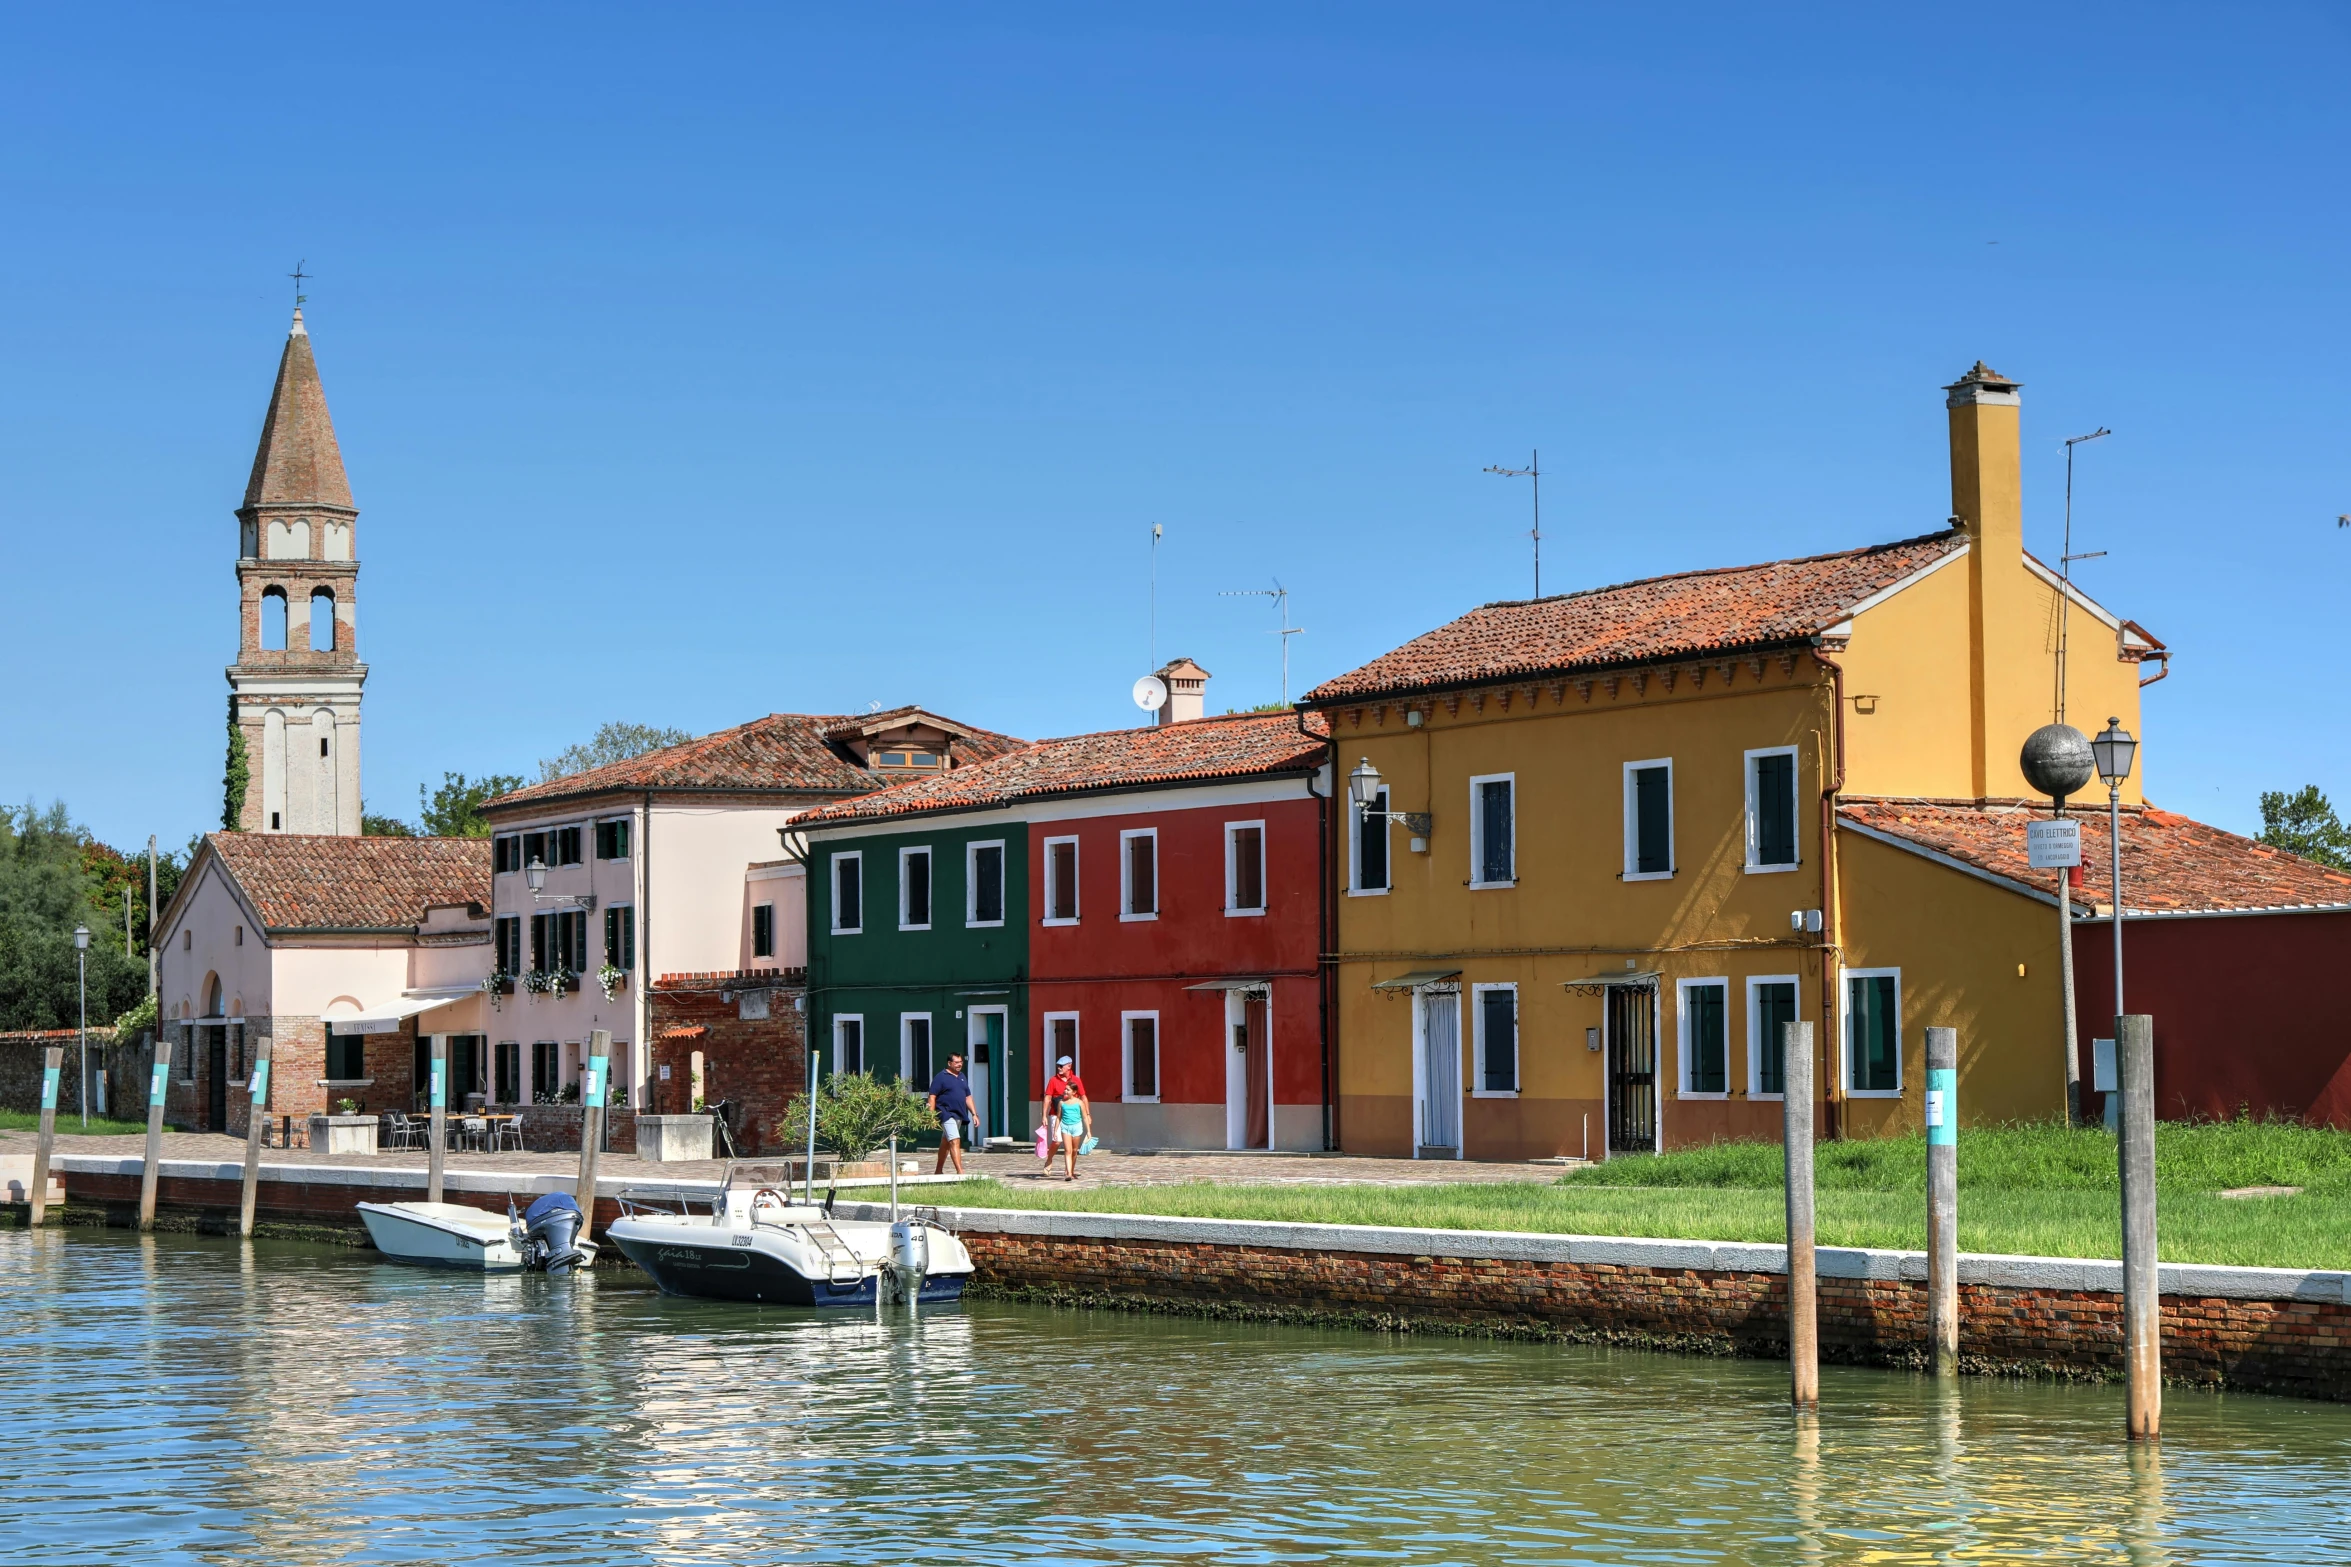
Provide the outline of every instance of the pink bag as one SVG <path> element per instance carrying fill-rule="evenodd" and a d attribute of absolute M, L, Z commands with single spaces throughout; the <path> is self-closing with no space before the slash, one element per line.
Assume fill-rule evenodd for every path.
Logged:
<path fill-rule="evenodd" d="M 1047 1128 L 1041 1125 L 1036 1130 L 1035 1143 L 1035 1157 L 1042 1162 L 1050 1162 L 1051 1156 Z"/>

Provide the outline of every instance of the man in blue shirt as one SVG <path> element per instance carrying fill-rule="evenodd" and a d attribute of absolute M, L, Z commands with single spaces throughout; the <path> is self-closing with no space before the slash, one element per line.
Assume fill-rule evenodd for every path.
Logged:
<path fill-rule="evenodd" d="M 972 1126 L 971 1088 L 964 1073 L 965 1057 L 959 1053 L 949 1056 L 946 1067 L 937 1074 L 928 1086 L 926 1107 L 940 1118 L 941 1141 L 934 1173 L 943 1173 L 951 1159 L 958 1176 L 965 1173 L 962 1155 L 962 1143 L 965 1129 Z"/>

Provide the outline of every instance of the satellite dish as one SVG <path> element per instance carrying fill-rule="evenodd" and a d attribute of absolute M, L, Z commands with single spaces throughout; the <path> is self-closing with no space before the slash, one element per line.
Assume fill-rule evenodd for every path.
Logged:
<path fill-rule="evenodd" d="M 1133 698 L 1138 707 L 1148 712 L 1156 712 L 1166 704 L 1169 693 L 1165 682 L 1156 676 L 1147 675 L 1138 679 L 1133 688 Z"/>

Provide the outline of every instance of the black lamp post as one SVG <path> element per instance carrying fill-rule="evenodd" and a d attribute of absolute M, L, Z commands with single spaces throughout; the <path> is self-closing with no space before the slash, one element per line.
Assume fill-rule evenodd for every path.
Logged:
<path fill-rule="evenodd" d="M 2130 774 L 2138 743 L 2129 732 L 2121 729 L 2118 718 L 2110 717 L 2108 728 L 2089 742 L 2099 776 L 2108 784 L 2110 795 L 2110 835 L 2113 936 L 2114 1010 L 2116 1017 L 2124 1015 L 2123 966 L 2123 900 L 2122 896 L 2119 821 L 2119 790 L 2121 782 Z"/>
<path fill-rule="evenodd" d="M 2056 817 L 2063 819 L 2066 798 L 2082 789 L 2093 775 L 2095 764 L 2089 740 L 2071 726 L 2058 721 L 2041 727 L 2028 737 L 2020 756 L 2020 766 L 2030 786 L 2051 798 Z M 2068 1126 L 2080 1125 L 2080 1092 L 2072 935 L 2072 868 L 2059 868 L 2057 887 L 2059 930 L 2065 1102 Z"/>
<path fill-rule="evenodd" d="M 92 935 L 86 926 L 77 924 L 73 936 L 77 957 L 77 986 L 79 994 L 79 1041 L 81 1084 L 81 1115 L 83 1127 L 87 1131 L 90 1078 L 88 1073 L 87 1052 L 86 954 Z"/>

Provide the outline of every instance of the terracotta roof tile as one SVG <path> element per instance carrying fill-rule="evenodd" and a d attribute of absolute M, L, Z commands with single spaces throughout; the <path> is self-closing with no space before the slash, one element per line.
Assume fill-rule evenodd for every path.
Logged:
<path fill-rule="evenodd" d="M 218 832 L 207 835 L 206 844 L 234 879 L 270 931 L 407 929 L 419 925 L 428 905 L 491 904 L 491 864 L 489 839 L 374 837 Z"/>
<path fill-rule="evenodd" d="M 1810 638 L 1847 617 L 1860 602 L 1964 547 L 1965 535 L 1948 530 L 1914 539 L 1814 557 L 1682 573 L 1554 597 L 1487 604 L 1307 693 L 1306 701 L 1324 705 L 1488 682 L 1540 677 L 1659 660 L 1780 646 Z"/>
<path fill-rule="evenodd" d="M 305 504 L 352 510 L 354 506 L 308 334 L 297 311 L 293 329 L 287 339 L 244 500 L 243 506 Z"/>
<path fill-rule="evenodd" d="M 859 732 L 880 715 L 773 714 L 738 726 L 580 773 L 520 788 L 485 804 L 492 813 L 510 807 L 603 792 L 646 789 L 709 790 L 840 795 L 866 793 L 882 786 L 886 780 L 858 762 L 853 752 L 827 735 Z M 959 725 L 953 754 L 960 765 L 1002 755 L 1023 743 L 1016 738 Z"/>
<path fill-rule="evenodd" d="M 2351 906 L 2351 875 L 2165 810 L 2137 807 L 2124 811 L 2122 824 L 2123 878 L 2129 911 L 2151 913 Z M 2024 802 L 1953 802 L 1907 799 L 1859 799 L 1841 804 L 1840 819 L 1917 844 L 1984 871 L 2053 891 L 2056 872 L 2030 868 L 2026 851 L 2026 823 L 2048 815 L 2047 805 Z M 2081 824 L 2084 880 L 2076 901 L 2104 905 L 2112 902 L 2106 810 L 2078 806 L 2067 813 Z"/>
<path fill-rule="evenodd" d="M 800 817 L 795 826 L 838 824 L 947 811 L 983 809 L 1054 796 L 1234 779 L 1302 770 L 1321 764 L 1328 734 L 1318 715 L 1309 717 L 1310 734 L 1300 734 L 1296 714 L 1286 711 L 1197 720 L 1164 726 L 1102 732 L 1037 742 L 978 766 L 910 781 Z"/>

